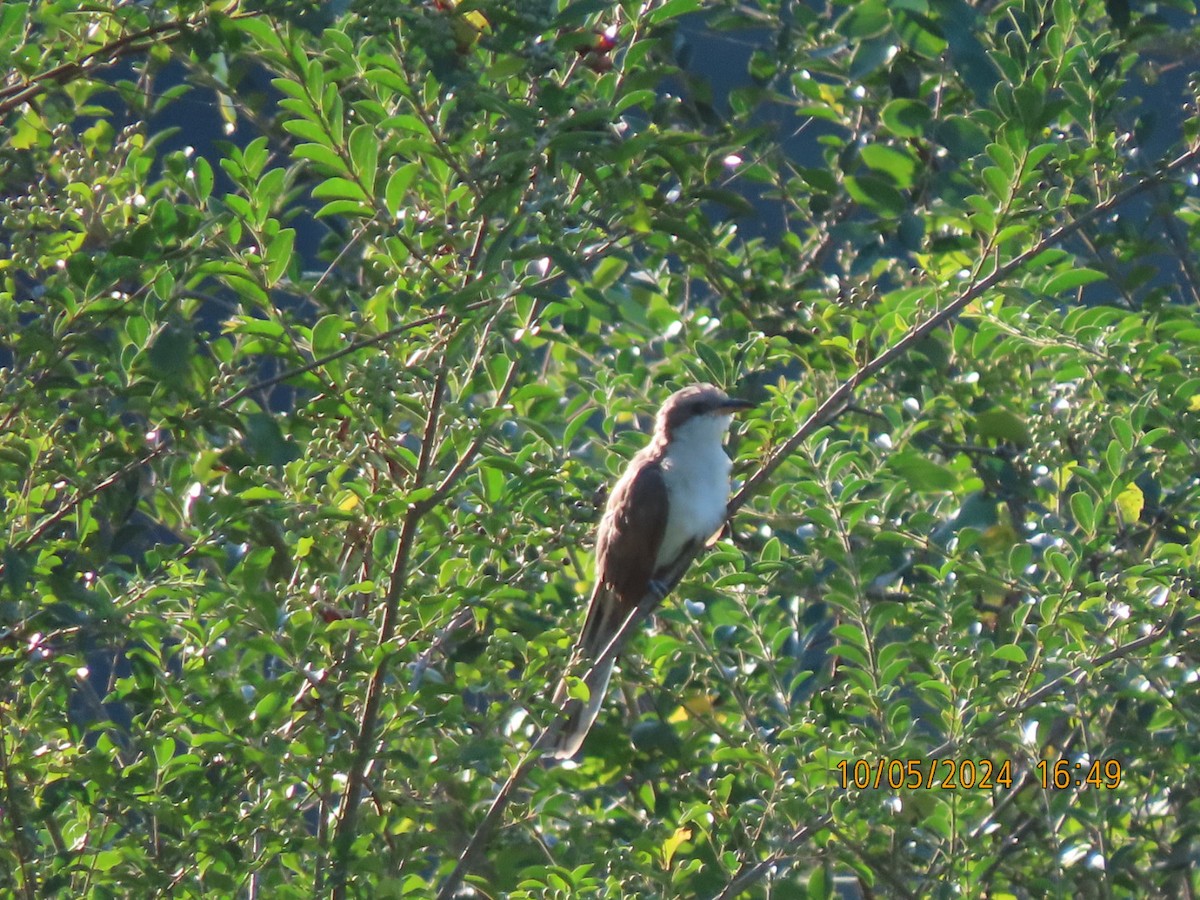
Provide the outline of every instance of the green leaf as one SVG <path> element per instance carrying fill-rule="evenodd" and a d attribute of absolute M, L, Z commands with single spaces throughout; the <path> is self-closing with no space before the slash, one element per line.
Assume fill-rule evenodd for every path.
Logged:
<path fill-rule="evenodd" d="M 1014 644 L 1006 644 L 995 649 L 992 654 L 993 658 L 1002 661 L 1017 664 L 1025 664 L 1028 659 L 1026 652 L 1018 645 Z"/>
<path fill-rule="evenodd" d="M 506 478 L 502 470 L 480 463 L 478 475 L 484 499 L 490 503 L 497 503 L 504 496 Z"/>
<path fill-rule="evenodd" d="M 192 334 L 182 328 L 171 326 L 163 329 L 157 336 L 148 353 L 148 361 L 159 374 L 170 379 L 182 378 L 186 373 L 194 351 L 194 342 Z"/>
<path fill-rule="evenodd" d="M 598 290 L 606 290 L 619 280 L 627 268 L 627 261 L 615 255 L 604 256 L 596 266 L 593 277 L 593 283 Z"/>
<path fill-rule="evenodd" d="M 170 762 L 174 756 L 176 747 L 174 739 L 170 737 L 164 737 L 155 745 L 155 759 L 157 766 L 161 769 L 166 767 Z"/>
<path fill-rule="evenodd" d="M 846 37 L 857 42 L 880 35 L 890 27 L 891 19 L 885 4 L 876 0 L 863 0 L 852 4 L 850 11 L 836 24 L 837 31 Z"/>
<path fill-rule="evenodd" d="M 772 536 L 764 545 L 759 558 L 764 562 L 779 562 L 782 557 L 782 544 L 778 537 Z"/>
<path fill-rule="evenodd" d="M 909 3 L 902 0 L 891 5 L 895 12 L 894 29 L 900 36 L 903 43 L 912 53 L 930 60 L 942 57 L 950 45 L 942 35 L 937 20 L 927 15 L 928 7 L 918 11 L 911 8 L 926 5 L 919 2 Z"/>
<path fill-rule="evenodd" d="M 293 151 L 294 158 L 310 160 L 326 170 L 326 174 L 343 175 L 349 174 L 349 170 L 343 158 L 332 149 L 327 146 L 311 142 L 298 145 Z"/>
<path fill-rule="evenodd" d="M 318 356 L 325 356 L 341 348 L 344 344 L 345 321 L 339 316 L 330 314 L 321 318 L 312 329 L 312 346 L 314 354 Z"/>
<path fill-rule="evenodd" d="M 648 89 L 632 90 L 620 97 L 614 107 L 613 114 L 617 116 L 634 106 L 648 109 L 657 101 L 658 95 L 655 91 Z"/>
<path fill-rule="evenodd" d="M 397 168 L 389 177 L 385 189 L 385 203 L 389 214 L 393 219 L 397 217 L 405 202 L 406 193 L 419 168 L 419 163 L 408 163 Z"/>
<path fill-rule="evenodd" d="M 170 301 L 174 294 L 176 283 L 174 275 L 169 269 L 163 268 L 155 277 L 153 283 L 155 293 L 159 299 L 164 302 Z"/>
<path fill-rule="evenodd" d="M 1012 153 L 1008 148 L 1001 144 L 993 142 L 988 145 L 986 149 L 987 154 L 1004 174 L 1006 181 L 1010 182 L 1015 178 L 1017 169 L 1016 160 Z"/>
<path fill-rule="evenodd" d="M 929 459 L 925 454 L 914 451 L 895 452 L 888 458 L 888 467 L 909 484 L 914 490 L 935 492 L 950 491 L 958 485 L 958 478 L 947 468 Z"/>
<path fill-rule="evenodd" d="M 568 680 L 568 695 L 571 699 L 580 701 L 586 703 L 590 698 L 590 691 L 586 682 L 579 678 L 571 676 Z"/>
<path fill-rule="evenodd" d="M 993 409 L 978 414 L 974 421 L 974 429 L 979 438 L 1011 443 L 1021 448 L 1028 447 L 1031 443 L 1032 439 L 1025 421 L 1019 416 L 1009 410 Z"/>
<path fill-rule="evenodd" d="M 847 191 L 855 201 L 884 215 L 898 217 L 904 214 L 907 209 L 907 205 L 901 193 L 885 179 L 874 175 L 866 174 L 858 176 L 846 176 L 845 183 Z"/>
<path fill-rule="evenodd" d="M 241 272 L 224 272 L 221 276 L 225 283 L 240 296 L 247 300 L 254 306 L 269 306 L 269 297 L 258 281 Z"/>
<path fill-rule="evenodd" d="M 1123 522 L 1127 525 L 1131 525 L 1139 520 L 1143 509 L 1145 500 L 1143 490 L 1135 483 L 1131 482 L 1116 496 L 1116 504 Z"/>
<path fill-rule="evenodd" d="M 277 51 L 282 50 L 282 44 L 279 35 L 267 18 L 259 18 L 252 16 L 244 16 L 230 19 L 236 28 L 251 36 L 263 47 Z"/>
<path fill-rule="evenodd" d="M 313 188 L 312 195 L 315 199 L 347 199 L 365 202 L 368 198 L 361 185 L 354 181 L 339 177 L 325 179 Z"/>
<path fill-rule="evenodd" d="M 702 6 L 701 0 L 667 0 L 667 2 L 651 10 L 645 18 L 652 25 L 656 25 L 668 20 L 699 10 Z"/>
<path fill-rule="evenodd" d="M 981 175 L 992 196 L 998 200 L 1005 202 L 1009 199 L 1012 189 L 1009 179 L 999 167 L 989 166 L 983 169 Z"/>
<path fill-rule="evenodd" d="M 430 136 L 429 129 L 423 120 L 415 115 L 406 113 L 389 117 L 382 122 L 381 129 L 386 132 L 392 132 L 396 131 L 413 133 L 424 136 Z"/>
<path fill-rule="evenodd" d="M 897 137 L 909 138 L 922 136 L 932 116 L 927 105 L 910 99 L 896 99 L 884 106 L 881 117 L 884 125 Z"/>
<path fill-rule="evenodd" d="M 266 273 L 268 286 L 272 286 L 277 283 L 286 271 L 291 261 L 296 230 L 289 228 L 280 230 L 271 241 L 266 253 Z"/>
<path fill-rule="evenodd" d="M 223 331 L 227 333 L 233 333 L 262 336 L 270 338 L 283 338 L 285 331 L 281 324 L 271 320 L 238 317 L 229 320 L 225 323 Z"/>
<path fill-rule="evenodd" d="M 1040 268 L 1044 268 L 1057 265 L 1066 261 L 1071 260 L 1071 256 L 1067 251 L 1057 247 L 1050 247 L 1035 256 L 1026 264 L 1031 271 Z"/>
<path fill-rule="evenodd" d="M 307 119 L 292 119 L 284 122 L 282 126 L 284 130 L 295 136 L 319 146 L 324 146 L 332 152 L 333 148 L 332 140 L 324 127 Z"/>
<path fill-rule="evenodd" d="M 270 721 L 274 714 L 282 705 L 284 698 L 282 693 L 279 689 L 274 689 L 265 694 L 256 705 L 251 717 L 254 720 L 265 720 Z"/>
<path fill-rule="evenodd" d="M 806 888 L 806 893 L 809 900 L 827 900 L 833 895 L 832 886 L 829 882 L 826 869 L 823 865 L 818 864 L 809 876 Z"/>
<path fill-rule="evenodd" d="M 214 181 L 214 174 L 211 166 L 207 160 L 202 157 L 197 157 L 194 163 L 193 170 L 198 199 L 202 202 L 208 199 L 212 192 Z"/>
<path fill-rule="evenodd" d="M 1126 453 L 1132 450 L 1136 442 L 1133 427 L 1126 418 L 1118 416 L 1113 418 L 1110 422 L 1110 426 L 1120 445 Z"/>
<path fill-rule="evenodd" d="M 871 144 L 862 148 L 861 155 L 865 164 L 875 170 L 890 176 L 896 187 L 903 189 L 910 187 L 917 171 L 917 161 L 910 155 L 891 147 L 879 144 Z"/>
<path fill-rule="evenodd" d="M 365 202 L 343 199 L 341 200 L 334 200 L 321 207 L 316 214 L 317 219 L 329 216 L 336 216 L 351 215 L 356 217 L 369 218 L 373 215 L 373 211 Z"/>
<path fill-rule="evenodd" d="M 673 834 L 664 841 L 662 851 L 663 867 L 670 870 L 673 858 L 678 849 L 691 838 L 692 832 L 690 828 L 680 826 L 675 830 Z"/>
<path fill-rule="evenodd" d="M 1071 495 L 1069 503 L 1072 514 L 1076 522 L 1086 533 L 1091 534 L 1095 532 L 1095 509 L 1094 502 L 1089 494 L 1079 490 Z"/>
<path fill-rule="evenodd" d="M 1089 268 L 1080 267 L 1068 269 L 1055 274 L 1046 281 L 1044 291 L 1046 295 L 1053 296 L 1089 284 L 1108 279 L 1104 273 Z"/>
<path fill-rule="evenodd" d="M 935 137 L 946 149 L 952 158 L 962 161 L 972 158 L 983 152 L 989 142 L 988 133 L 976 122 L 964 116 L 956 115 L 948 115 L 938 123 L 934 130 Z"/>
<path fill-rule="evenodd" d="M 350 156 L 359 179 L 368 194 L 373 192 L 377 176 L 379 141 L 372 126 L 364 124 L 355 128 L 351 133 L 349 140 Z"/>

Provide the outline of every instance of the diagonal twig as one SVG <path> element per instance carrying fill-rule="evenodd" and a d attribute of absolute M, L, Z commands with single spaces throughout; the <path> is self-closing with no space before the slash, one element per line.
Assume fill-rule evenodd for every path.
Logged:
<path fill-rule="evenodd" d="M 161 23 L 124 36 L 86 53 L 78 59 L 66 62 L 19 82 L 0 88 L 0 115 L 6 114 L 37 97 L 56 85 L 62 85 L 110 66 L 125 57 L 147 52 L 157 46 L 175 42 L 201 22 L 187 19 Z M 229 18 L 244 18 L 258 13 L 242 13 Z"/>
<path fill-rule="evenodd" d="M 484 817 L 461 852 L 454 869 L 441 886 L 436 900 L 449 900 L 458 888 L 475 858 L 483 848 L 497 826 L 513 794 L 539 759 L 543 750 L 552 743 L 563 725 L 563 713 L 574 700 L 567 694 L 553 714 L 551 722 L 538 736 L 497 793 Z M 579 677 L 585 681 L 592 672 L 615 658 L 628 637 L 662 601 L 663 597 L 658 591 L 649 590 L 626 618 L 604 649 Z M 678 565 L 672 576 L 682 573 L 687 565 Z"/>

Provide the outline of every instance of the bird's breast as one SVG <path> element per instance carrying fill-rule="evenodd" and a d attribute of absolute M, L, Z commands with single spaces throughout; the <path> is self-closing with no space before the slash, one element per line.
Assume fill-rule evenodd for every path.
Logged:
<path fill-rule="evenodd" d="M 706 446 L 669 447 L 662 463 L 663 478 L 667 488 L 669 501 L 668 515 L 663 539 L 656 562 L 656 568 L 673 562 L 687 543 L 694 540 L 707 541 L 719 530 L 724 522 L 730 487 L 731 462 L 719 443 Z"/>

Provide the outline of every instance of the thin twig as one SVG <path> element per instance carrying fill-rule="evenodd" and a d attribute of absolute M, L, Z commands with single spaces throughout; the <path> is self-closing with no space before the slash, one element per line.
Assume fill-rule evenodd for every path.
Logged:
<path fill-rule="evenodd" d="M 354 836 L 354 821 L 368 764 L 372 761 L 379 707 L 382 701 L 388 656 L 384 654 L 372 676 L 364 706 L 354 757 L 334 838 L 334 851 L 337 856 L 332 895 L 336 900 L 345 896 L 346 866 Z M 442 500 L 471 466 L 490 432 L 488 428 L 482 428 L 429 496 L 411 506 L 403 523 L 385 605 L 384 618 L 380 631 L 380 646 L 387 644 L 394 635 L 400 598 L 406 578 L 407 565 L 419 523 L 426 513 Z M 416 483 L 422 484 L 432 461 L 432 444 L 436 433 L 438 408 L 445 384 L 445 367 L 439 371 L 439 377 L 426 426 Z M 514 358 L 497 393 L 497 403 L 503 403 L 515 385 L 520 360 Z M 530 313 L 530 320 L 536 320 L 541 305 L 536 303 Z"/>
<path fill-rule="evenodd" d="M 714 896 L 714 900 L 730 900 L 764 877 L 775 867 L 786 862 L 795 849 L 809 839 L 812 835 L 828 826 L 832 820 L 832 816 L 825 814 L 814 822 L 800 827 L 788 840 L 785 849 L 775 852 L 764 859 L 743 868 L 725 887 L 720 893 Z"/>
<path fill-rule="evenodd" d="M 5 737 L 0 733 L 0 773 L 3 777 L 0 781 L 4 785 L 5 817 L 12 831 L 12 847 L 21 875 L 19 879 L 23 896 L 33 900 L 37 893 L 34 876 L 31 871 L 30 862 L 31 851 L 26 834 L 27 825 L 23 818 L 26 808 L 23 797 L 17 797 L 12 769 L 9 757 L 5 749 Z M 0 705 L 0 725 L 5 726 L 3 731 L 14 735 L 18 734 L 17 728 L 10 728 L 3 714 L 4 707 Z"/>
<path fill-rule="evenodd" d="M 353 758 L 347 774 L 346 785 L 333 836 L 334 864 L 332 897 L 339 898 L 344 896 L 350 848 L 353 842 L 357 813 L 361 802 L 368 767 L 374 754 L 379 711 L 384 691 L 389 655 L 384 652 L 374 670 L 368 688 L 355 741 Z M 394 637 L 399 611 L 399 603 L 407 577 L 407 570 L 418 526 L 429 506 L 415 504 L 410 506 L 403 520 L 389 579 L 378 643 L 380 647 L 385 647 Z M 418 488 L 424 486 L 434 454 L 434 445 L 440 420 L 447 376 L 444 359 L 431 390 L 419 460 L 413 483 Z"/>
<path fill-rule="evenodd" d="M 174 42 L 199 23 L 191 20 L 178 20 L 153 26 L 124 36 L 87 53 L 76 60 L 64 63 L 21 82 L 0 89 L 0 115 L 6 114 L 37 97 L 54 85 L 61 85 L 113 65 L 121 59 L 151 50 L 157 46 Z M 242 13 L 228 17 L 233 19 L 252 17 L 258 13 Z"/>
<path fill-rule="evenodd" d="M 859 387 L 938 328 L 948 323 L 984 293 L 1002 283 L 1036 257 L 1050 248 L 1058 245 L 1093 221 L 1106 215 L 1132 198 L 1152 188 L 1200 158 L 1200 144 L 1185 152 L 1156 172 L 1137 181 L 1072 221 L 1052 231 L 1033 246 L 974 282 L 957 298 L 908 331 L 892 345 L 862 366 L 839 386 L 745 483 L 729 503 L 727 517 L 735 514 L 787 458 L 815 431 L 837 415 L 851 400 Z"/>
<path fill-rule="evenodd" d="M 315 370 L 364 348 L 373 346 L 397 337 L 407 331 L 432 324 L 488 306 L 499 301 L 489 298 L 471 303 L 454 312 L 443 310 L 399 325 L 378 334 L 352 341 L 339 349 L 317 358 L 304 365 L 293 368 L 271 377 L 257 381 L 237 391 L 217 404 L 215 408 L 219 410 L 227 409 L 239 400 L 253 393 L 264 390 Z"/>
<path fill-rule="evenodd" d="M 475 858 L 486 844 L 499 822 L 515 791 L 540 757 L 542 751 L 558 735 L 566 708 L 576 700 L 566 694 L 553 714 L 550 724 L 542 731 L 497 793 L 484 817 L 461 852 L 455 867 L 439 889 L 436 900 L 449 900 L 458 888 Z M 615 658 L 628 636 L 664 599 L 658 591 L 648 590 L 635 609 L 631 611 L 604 649 L 579 677 L 585 681 L 591 673 Z M 686 569 L 686 563 L 681 565 L 671 574 L 673 579 Z"/>
<path fill-rule="evenodd" d="M 1068 685 L 1082 686 L 1100 669 L 1112 662 L 1126 657 L 1135 651 L 1154 644 L 1163 639 L 1172 631 L 1184 631 L 1200 627 L 1200 614 L 1184 620 L 1181 624 L 1175 622 L 1175 617 L 1168 617 L 1147 633 L 1103 653 L 1048 681 L 1018 704 L 1000 712 L 974 733 L 976 737 L 994 732 L 1017 716 L 1033 708 Z M 929 759 L 946 755 L 955 748 L 957 741 L 948 740 L 929 752 Z"/>

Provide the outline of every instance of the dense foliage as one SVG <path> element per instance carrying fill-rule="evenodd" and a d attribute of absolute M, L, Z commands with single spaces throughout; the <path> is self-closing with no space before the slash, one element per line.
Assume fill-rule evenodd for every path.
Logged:
<path fill-rule="evenodd" d="M 638 429 L 670 390 L 703 379 L 760 402 L 730 440 L 742 492 L 731 528 L 626 651 L 618 686 L 574 765 L 528 764 L 466 869 L 480 896 L 1123 896 L 1200 890 L 1200 707 L 1196 706 L 1200 489 L 1200 247 L 1195 98 L 1178 73 L 1192 67 L 1198 34 L 1189 2 L 1131 7 L 1122 0 L 870 0 L 816 5 L 783 0 L 429 0 L 257 5 L 226 0 L 60 2 L 0 6 L 0 245 L 0 891 L 15 896 L 430 896 L 441 886 L 543 724 L 590 586 L 590 539 L 607 484 L 644 440 Z"/>

